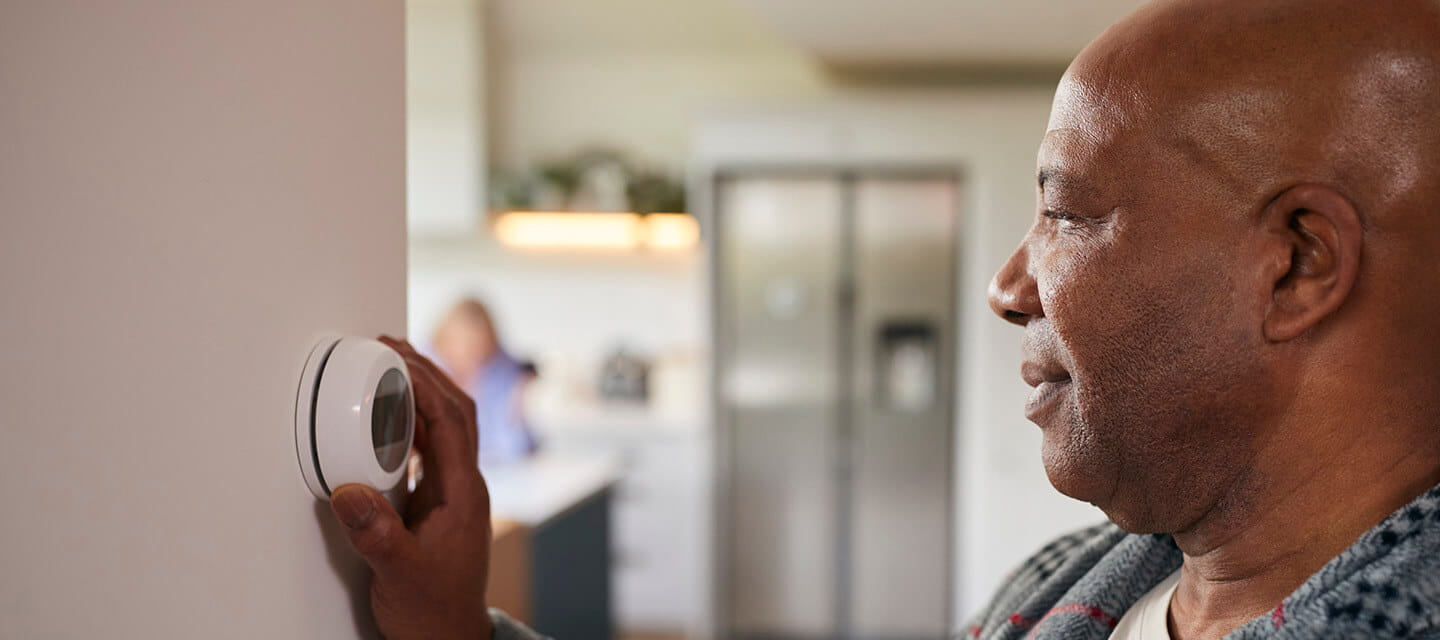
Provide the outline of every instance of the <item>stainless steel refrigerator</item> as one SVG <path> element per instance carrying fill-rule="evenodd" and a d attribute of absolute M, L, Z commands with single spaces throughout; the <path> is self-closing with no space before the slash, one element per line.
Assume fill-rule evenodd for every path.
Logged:
<path fill-rule="evenodd" d="M 716 350 L 713 390 L 717 415 L 716 619 L 720 638 L 941 638 L 947 633 L 951 603 L 953 430 L 955 374 L 955 284 L 959 177 L 950 170 L 786 169 L 716 171 L 711 184 L 712 288 Z"/>

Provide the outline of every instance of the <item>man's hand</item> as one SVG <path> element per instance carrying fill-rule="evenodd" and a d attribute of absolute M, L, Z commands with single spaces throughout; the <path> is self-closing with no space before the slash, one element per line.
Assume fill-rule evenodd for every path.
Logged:
<path fill-rule="evenodd" d="M 403 356 L 412 379 L 417 410 L 416 447 L 421 453 L 425 473 L 410 500 L 404 522 L 385 498 L 372 488 L 356 484 L 345 485 L 332 492 L 331 509 L 348 534 L 351 544 L 372 568 L 371 606 L 379 628 L 389 640 L 420 639 L 490 639 L 492 632 L 485 599 L 491 532 L 488 490 L 477 467 L 476 405 L 437 366 L 419 354 L 407 343 L 383 335 L 379 339 Z"/>

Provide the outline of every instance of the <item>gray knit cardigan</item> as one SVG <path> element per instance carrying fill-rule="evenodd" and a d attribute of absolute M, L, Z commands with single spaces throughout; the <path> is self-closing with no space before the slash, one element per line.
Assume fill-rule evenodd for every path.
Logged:
<path fill-rule="evenodd" d="M 491 609 L 490 611 L 494 633 L 491 640 L 548 640 L 550 639 L 537 633 L 522 624 L 511 619 L 504 612 L 497 609 Z"/>
<path fill-rule="evenodd" d="M 1440 640 L 1440 487 L 1435 487 L 1385 519 L 1321 569 L 1269 613 L 1252 620 L 1227 636 L 1227 640 L 1392 639 Z M 1002 586 L 990 604 L 958 638 L 990 640 L 1106 640 L 1126 610 L 1181 565 L 1181 554 L 1169 535 L 1133 535 L 1107 522 L 1058 539 L 1027 560 Z M 495 640 L 547 640 L 494 610 Z"/>
<path fill-rule="evenodd" d="M 1270 612 L 1252 620 L 1225 637 L 1229 640 L 1351 638 L 1440 640 L 1440 486 L 1413 500 L 1362 536 L 1348 549 L 1335 557 Z M 1029 638 L 1037 640 L 1106 640 L 1122 615 L 1139 599 L 1179 567 L 1183 557 L 1169 535 L 1130 535 L 1108 522 L 1058 539 L 1025 562 L 1005 583 L 988 606 L 959 637 L 992 640 Z"/>

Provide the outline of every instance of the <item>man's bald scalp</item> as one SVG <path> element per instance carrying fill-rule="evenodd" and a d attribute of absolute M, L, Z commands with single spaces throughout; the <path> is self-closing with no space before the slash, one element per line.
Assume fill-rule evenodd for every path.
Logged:
<path fill-rule="evenodd" d="M 1106 32 L 1074 62 L 1061 91 L 1084 94 L 1124 111 L 1128 126 L 1145 127 L 1185 157 L 1210 170 L 1229 188 L 1257 197 L 1298 182 L 1328 183 L 1352 199 L 1370 224 L 1389 224 L 1392 210 L 1424 209 L 1440 194 L 1440 0 L 1387 0 L 1379 3 L 1348 0 L 1177 0 L 1151 3 Z"/>

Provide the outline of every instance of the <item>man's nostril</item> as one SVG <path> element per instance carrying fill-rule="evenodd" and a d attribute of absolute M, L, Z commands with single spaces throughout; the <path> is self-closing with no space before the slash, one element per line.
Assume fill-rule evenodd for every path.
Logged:
<path fill-rule="evenodd" d="M 1005 319 L 1014 321 L 1023 319 L 1028 315 L 1019 311 L 1006 309 L 1003 314 Z"/>

